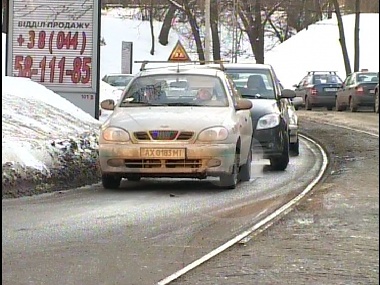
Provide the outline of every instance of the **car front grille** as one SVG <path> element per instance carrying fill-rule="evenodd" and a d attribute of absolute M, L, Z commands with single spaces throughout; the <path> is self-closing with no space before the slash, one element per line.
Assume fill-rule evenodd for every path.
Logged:
<path fill-rule="evenodd" d="M 148 132 L 136 132 L 135 131 L 134 136 L 137 140 L 144 141 L 150 140 L 157 141 L 170 141 L 174 140 L 187 141 L 192 139 L 194 135 L 194 133 L 185 131 L 181 132 L 173 130 L 152 130 Z"/>
<path fill-rule="evenodd" d="M 173 160 L 165 159 L 162 160 L 158 159 L 145 159 L 131 160 L 127 159 L 129 160 L 125 160 L 125 166 L 128 168 L 200 168 L 202 165 L 202 160 L 196 159 L 189 159 Z"/>

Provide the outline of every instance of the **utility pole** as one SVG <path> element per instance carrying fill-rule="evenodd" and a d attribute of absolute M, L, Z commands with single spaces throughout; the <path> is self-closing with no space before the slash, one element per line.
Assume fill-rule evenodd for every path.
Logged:
<path fill-rule="evenodd" d="M 205 29 L 204 50 L 205 60 L 206 62 L 210 61 L 210 55 L 211 39 L 210 32 L 211 28 L 210 17 L 210 0 L 205 0 Z"/>

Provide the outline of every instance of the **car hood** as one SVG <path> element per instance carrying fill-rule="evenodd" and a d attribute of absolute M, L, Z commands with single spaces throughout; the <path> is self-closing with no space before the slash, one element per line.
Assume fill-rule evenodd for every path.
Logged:
<path fill-rule="evenodd" d="M 156 130 L 159 129 L 186 130 L 197 132 L 209 127 L 224 125 L 231 116 L 229 108 L 223 107 L 167 107 L 156 107 L 129 107 L 117 108 L 105 125 L 120 127 L 130 131 Z"/>
<path fill-rule="evenodd" d="M 245 98 L 252 102 L 251 115 L 254 120 L 256 120 L 264 115 L 272 113 L 280 113 L 277 103 L 278 102 L 274 99 L 253 99 Z"/>

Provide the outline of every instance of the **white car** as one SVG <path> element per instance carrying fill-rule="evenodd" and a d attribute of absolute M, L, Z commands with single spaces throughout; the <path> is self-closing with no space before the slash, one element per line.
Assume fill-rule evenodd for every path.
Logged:
<path fill-rule="evenodd" d="M 219 177 L 220 186 L 231 189 L 235 188 L 239 181 L 250 181 L 252 154 L 251 150 L 252 126 L 250 111 L 252 104 L 249 100 L 241 98 L 224 71 L 213 68 L 180 65 L 176 67 L 143 70 L 135 77 L 124 91 L 120 102 L 116 104 L 112 99 L 101 102 L 102 109 L 115 110 L 102 126 L 99 142 L 99 155 L 103 188 L 119 188 L 122 177 L 136 182 L 143 177 L 162 177 L 206 179 L 208 176 Z M 173 82 L 182 82 L 174 85 Z"/>

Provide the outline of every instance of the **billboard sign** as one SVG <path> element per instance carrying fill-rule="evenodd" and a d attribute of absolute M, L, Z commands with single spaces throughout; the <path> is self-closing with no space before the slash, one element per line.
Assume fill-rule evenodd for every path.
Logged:
<path fill-rule="evenodd" d="M 99 58 L 100 47 L 99 43 L 100 33 L 100 12 L 99 1 L 95 0 L 9 0 L 7 46 L 6 75 L 26 77 L 45 86 L 73 103 L 98 119 L 99 107 Z"/>
<path fill-rule="evenodd" d="M 121 73 L 126 74 L 132 74 L 132 69 L 133 59 L 132 55 L 133 47 L 133 43 L 131 42 L 122 41 L 122 45 L 121 64 Z"/>

